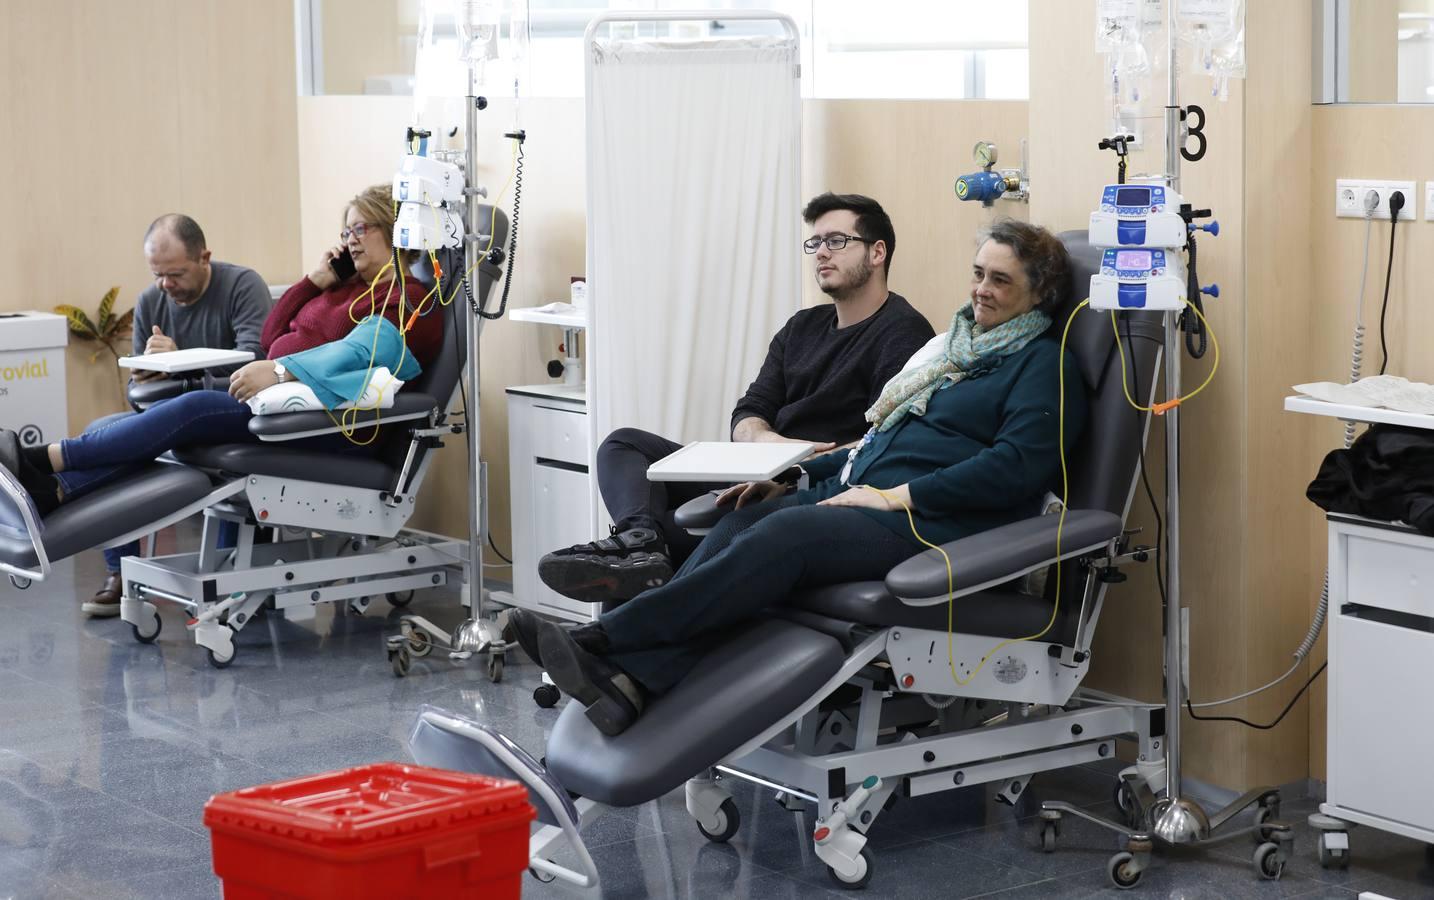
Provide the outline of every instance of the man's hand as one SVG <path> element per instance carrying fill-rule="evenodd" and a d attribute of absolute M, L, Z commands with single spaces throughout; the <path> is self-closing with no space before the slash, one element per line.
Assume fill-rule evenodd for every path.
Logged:
<path fill-rule="evenodd" d="M 908 509 L 911 504 L 909 490 L 905 484 L 897 487 L 880 491 L 864 486 L 856 486 L 818 503 L 823 506 L 865 508 L 886 511 Z"/>
<path fill-rule="evenodd" d="M 246 401 L 264 389 L 279 382 L 272 360 L 256 360 L 245 365 L 233 373 L 230 377 L 229 393 L 239 401 Z"/>
<path fill-rule="evenodd" d="M 785 492 L 786 486 L 774 481 L 764 481 L 762 482 L 748 482 L 736 485 L 723 491 L 716 499 L 716 504 L 720 507 L 735 503 L 735 510 L 762 502 Z"/>
<path fill-rule="evenodd" d="M 175 351 L 179 349 L 174 341 L 163 333 L 158 325 L 152 327 L 152 334 L 147 340 L 144 351 L 144 355 Z"/>
<path fill-rule="evenodd" d="M 342 254 L 345 248 L 340 245 L 334 245 L 323 252 L 319 265 L 308 275 L 309 280 L 322 291 L 330 288 L 338 284 L 338 279 L 331 265 L 332 260 Z"/>

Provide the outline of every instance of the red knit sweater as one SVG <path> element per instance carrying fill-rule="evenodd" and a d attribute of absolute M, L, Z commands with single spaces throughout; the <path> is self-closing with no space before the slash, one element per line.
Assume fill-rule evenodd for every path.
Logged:
<path fill-rule="evenodd" d="M 355 305 L 350 316 L 350 304 L 367 290 L 367 285 L 357 277 L 322 292 L 306 277 L 290 287 L 276 304 L 266 320 L 261 335 L 261 347 L 267 359 L 274 359 L 342 339 L 354 326 L 356 321 L 382 309 L 386 293 L 392 292 L 383 315 L 396 325 L 402 327 L 399 317 L 399 292 L 395 284 L 387 292 L 381 287 L 374 293 L 372 310 L 368 296 Z M 427 366 L 436 356 L 443 338 L 442 308 L 435 306 L 416 320 L 406 336 L 408 346 L 420 365 Z M 405 284 L 407 301 L 404 305 L 404 319 L 409 318 L 416 306 L 427 293 L 427 288 L 411 278 Z"/>

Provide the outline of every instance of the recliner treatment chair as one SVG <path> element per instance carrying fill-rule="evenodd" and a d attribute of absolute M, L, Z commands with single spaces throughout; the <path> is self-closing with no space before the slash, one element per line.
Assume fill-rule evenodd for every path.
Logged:
<path fill-rule="evenodd" d="M 462 426 L 450 420 L 449 406 L 458 395 L 468 342 L 466 299 L 459 296 L 449 308 L 436 307 L 430 313 L 444 318 L 444 339 L 437 358 L 395 396 L 392 408 L 349 415 L 349 424 L 362 427 L 378 419 L 385 427 L 373 454 L 337 454 L 285 445 L 287 441 L 339 432 L 330 414 L 320 411 L 257 416 L 248 425 L 261 443 L 185 447 L 89 495 L 61 505 L 41 522 L 15 479 L 0 479 L 0 566 L 19 587 L 47 576 L 52 563 L 88 548 L 119 545 L 203 511 L 204 525 L 199 551 L 151 558 L 128 557 L 123 560 L 121 614 L 141 642 L 155 641 L 162 625 L 154 602 L 171 602 L 188 609 L 196 642 L 207 649 L 211 664 L 223 668 L 235 659 L 234 635 L 263 607 L 283 609 L 344 600 L 361 613 L 374 596 L 386 594 L 395 605 L 405 605 L 417 589 L 441 586 L 464 566 L 468 542 L 405 529 L 423 480 L 443 436 L 462 432 Z M 481 303 L 502 272 L 495 264 L 481 264 L 474 296 Z M 218 547 L 219 521 L 238 524 L 236 547 Z M 255 543 L 255 530 L 265 525 L 280 532 L 272 543 Z M 494 244 L 502 244 L 507 227 L 506 217 L 497 213 Z"/>
<path fill-rule="evenodd" d="M 1069 343 L 1090 400 L 1089 421 L 1070 462 L 1069 507 L 1060 544 L 1061 579 L 1055 579 L 1057 514 L 1041 515 L 947 544 L 954 577 L 953 632 L 948 638 L 948 571 L 940 554 L 927 550 L 893 569 L 885 580 L 832 586 L 803 592 L 768 618 L 742 627 L 714 648 L 682 683 L 651 702 L 631 728 L 616 737 L 603 736 L 575 703 L 562 710 L 546 746 L 546 775 L 586 801 L 618 806 L 642 804 L 686 783 L 686 807 L 708 839 L 725 842 L 739 831 L 737 807 L 719 781 L 720 774 L 748 779 L 817 805 L 814 849 L 840 885 L 861 886 L 871 877 L 874 862 L 866 837 L 892 793 L 914 796 L 985 783 L 1001 784 L 1000 797 L 1014 803 L 1035 773 L 1113 757 L 1116 737 L 1135 737 L 1140 747 L 1142 785 L 1156 791 L 1163 785 L 1163 710 L 1098 703 L 1105 698 L 1080 691 L 1107 584 L 1122 579 L 1117 566 L 1148 554 L 1128 548 L 1124 525 L 1136 484 L 1148 419 L 1128 404 L 1110 316 L 1085 310 L 1071 327 Z M 1122 313 L 1120 328 L 1132 398 L 1145 407 L 1153 393 L 1163 336 L 1160 313 Z M 1075 262 L 1069 297 L 1054 317 L 1058 330 L 1082 298 L 1101 257 L 1080 231 L 1061 234 Z M 699 498 L 679 511 L 679 523 L 694 530 L 712 526 L 715 511 L 710 498 Z M 1024 592 L 1022 577 L 1050 569 L 1041 593 Z M 1008 643 L 981 665 L 997 643 L 1039 634 L 1039 638 Z"/>

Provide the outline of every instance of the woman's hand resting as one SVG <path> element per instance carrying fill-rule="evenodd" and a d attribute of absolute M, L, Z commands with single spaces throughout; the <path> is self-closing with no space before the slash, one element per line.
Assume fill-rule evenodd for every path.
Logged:
<path fill-rule="evenodd" d="M 748 505 L 753 505 L 784 493 L 787 486 L 773 481 L 764 481 L 760 482 L 747 482 L 730 487 L 717 496 L 715 503 L 720 507 L 735 503 L 735 508 L 740 509 Z"/>
<path fill-rule="evenodd" d="M 228 392 L 239 401 L 246 401 L 264 389 L 280 382 L 274 368 L 275 363 L 271 360 L 256 360 L 245 365 L 231 374 Z"/>
<path fill-rule="evenodd" d="M 908 488 L 904 484 L 894 488 L 877 490 L 862 486 L 852 487 L 817 504 L 825 506 L 864 508 L 886 511 L 906 509 L 910 507 L 911 501 Z"/>

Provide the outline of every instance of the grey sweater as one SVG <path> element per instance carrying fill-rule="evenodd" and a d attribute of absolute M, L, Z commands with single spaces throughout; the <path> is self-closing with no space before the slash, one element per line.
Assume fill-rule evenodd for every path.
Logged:
<path fill-rule="evenodd" d="M 241 266 L 215 261 L 211 265 L 211 282 L 198 301 L 187 307 L 177 305 L 156 285 L 151 285 L 140 296 L 135 305 L 133 336 L 133 355 L 142 355 L 154 325 L 174 341 L 179 349 L 203 348 L 249 350 L 258 358 L 263 356 L 260 344 L 262 328 L 272 306 L 268 286 L 255 271 Z M 210 376 L 226 376 L 239 367 L 231 366 L 207 370 Z"/>

